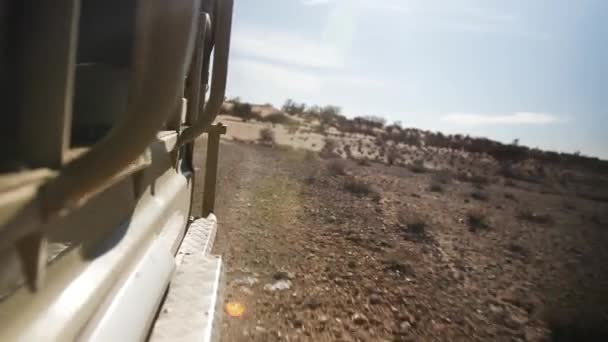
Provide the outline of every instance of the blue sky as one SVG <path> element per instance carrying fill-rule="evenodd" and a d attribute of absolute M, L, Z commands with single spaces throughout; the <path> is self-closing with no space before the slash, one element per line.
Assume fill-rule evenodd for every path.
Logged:
<path fill-rule="evenodd" d="M 608 1 L 600 0 L 486 0 L 419 0 L 236 0 L 228 90 L 228 97 L 238 96 L 247 101 L 280 105 L 288 98 L 311 104 L 341 106 L 346 116 L 376 115 L 385 117 L 389 122 L 400 121 L 406 126 L 450 133 L 461 133 L 488 137 L 506 142 L 517 138 L 525 145 L 566 152 L 580 150 L 583 154 L 608 158 Z"/>

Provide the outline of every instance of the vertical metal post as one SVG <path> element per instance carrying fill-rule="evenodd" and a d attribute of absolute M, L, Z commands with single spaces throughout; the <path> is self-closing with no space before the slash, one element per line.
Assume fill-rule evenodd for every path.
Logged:
<path fill-rule="evenodd" d="M 69 147 L 72 115 L 72 101 L 75 75 L 77 42 L 80 5 L 80 0 L 62 0 L 37 2 L 28 1 L 27 25 L 24 52 L 22 81 L 23 87 L 23 108 L 19 135 L 21 152 L 30 166 L 60 168 L 64 161 L 65 153 Z"/>
<path fill-rule="evenodd" d="M 203 210 L 202 214 L 206 218 L 209 214 L 214 212 L 215 199 L 217 175 L 218 161 L 220 136 L 226 133 L 226 126 L 219 122 L 218 124 L 211 126 L 208 133 L 208 141 L 206 162 L 205 167 L 205 174 L 203 200 Z"/>

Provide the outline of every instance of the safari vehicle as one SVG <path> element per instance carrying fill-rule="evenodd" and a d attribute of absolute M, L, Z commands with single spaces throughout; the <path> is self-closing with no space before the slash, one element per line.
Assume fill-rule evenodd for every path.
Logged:
<path fill-rule="evenodd" d="M 225 127 L 211 125 L 224 99 L 233 5 L 232 0 L 71 0 L 44 1 L 0 0 L 0 62 L 2 113 L 0 167 L 0 341 L 117 341 L 212 340 L 219 317 L 221 258 L 209 254 L 218 222 L 212 212 L 219 137 Z M 199 179 L 193 167 L 194 140 L 204 132 L 208 133 L 207 163 L 202 217 L 194 218 L 193 193 Z"/>

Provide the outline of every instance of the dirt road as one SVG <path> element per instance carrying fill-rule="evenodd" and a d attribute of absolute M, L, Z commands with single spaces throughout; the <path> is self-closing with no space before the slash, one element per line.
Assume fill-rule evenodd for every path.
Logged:
<path fill-rule="evenodd" d="M 555 213 L 557 224 L 551 225 L 517 221 L 515 207 L 541 205 L 544 209 L 557 206 L 555 196 L 537 194 L 520 188 L 510 190 L 510 196 L 503 196 L 503 188 L 490 184 L 486 190 L 490 198 L 471 200 L 469 185 L 454 181 L 441 193 L 428 190 L 429 176 L 379 164 L 364 166 L 349 161 L 344 172 L 328 172 L 328 161 L 319 159 L 315 154 L 287 149 L 222 142 L 216 211 L 220 226 L 213 251 L 223 256 L 226 270 L 225 302 L 240 302 L 245 308 L 244 316 L 236 318 L 225 315 L 221 334 L 224 341 L 526 341 L 591 339 L 602 336 L 606 298 L 608 255 L 603 247 L 608 240 L 606 230 L 578 216 Z M 487 217 L 481 231 L 473 231 L 466 221 L 469 209 L 482 209 Z M 413 229 L 412 217 L 422 223 L 422 229 Z M 357 179 L 372 188 L 357 188 Z M 557 320 L 550 321 L 546 313 L 553 313 Z M 581 327 L 581 316 L 586 325 Z"/>

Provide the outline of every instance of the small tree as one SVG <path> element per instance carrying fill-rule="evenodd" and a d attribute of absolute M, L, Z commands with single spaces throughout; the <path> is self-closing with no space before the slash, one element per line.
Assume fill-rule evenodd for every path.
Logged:
<path fill-rule="evenodd" d="M 294 115 L 301 114 L 305 112 L 306 106 L 305 104 L 298 104 L 291 99 L 287 99 L 283 106 L 282 107 L 282 111 L 289 114 Z"/>
<path fill-rule="evenodd" d="M 254 118 L 255 114 L 252 112 L 252 108 L 251 104 L 248 103 L 234 102 L 233 113 L 236 116 L 242 119 L 243 121 L 247 121 Z"/>

